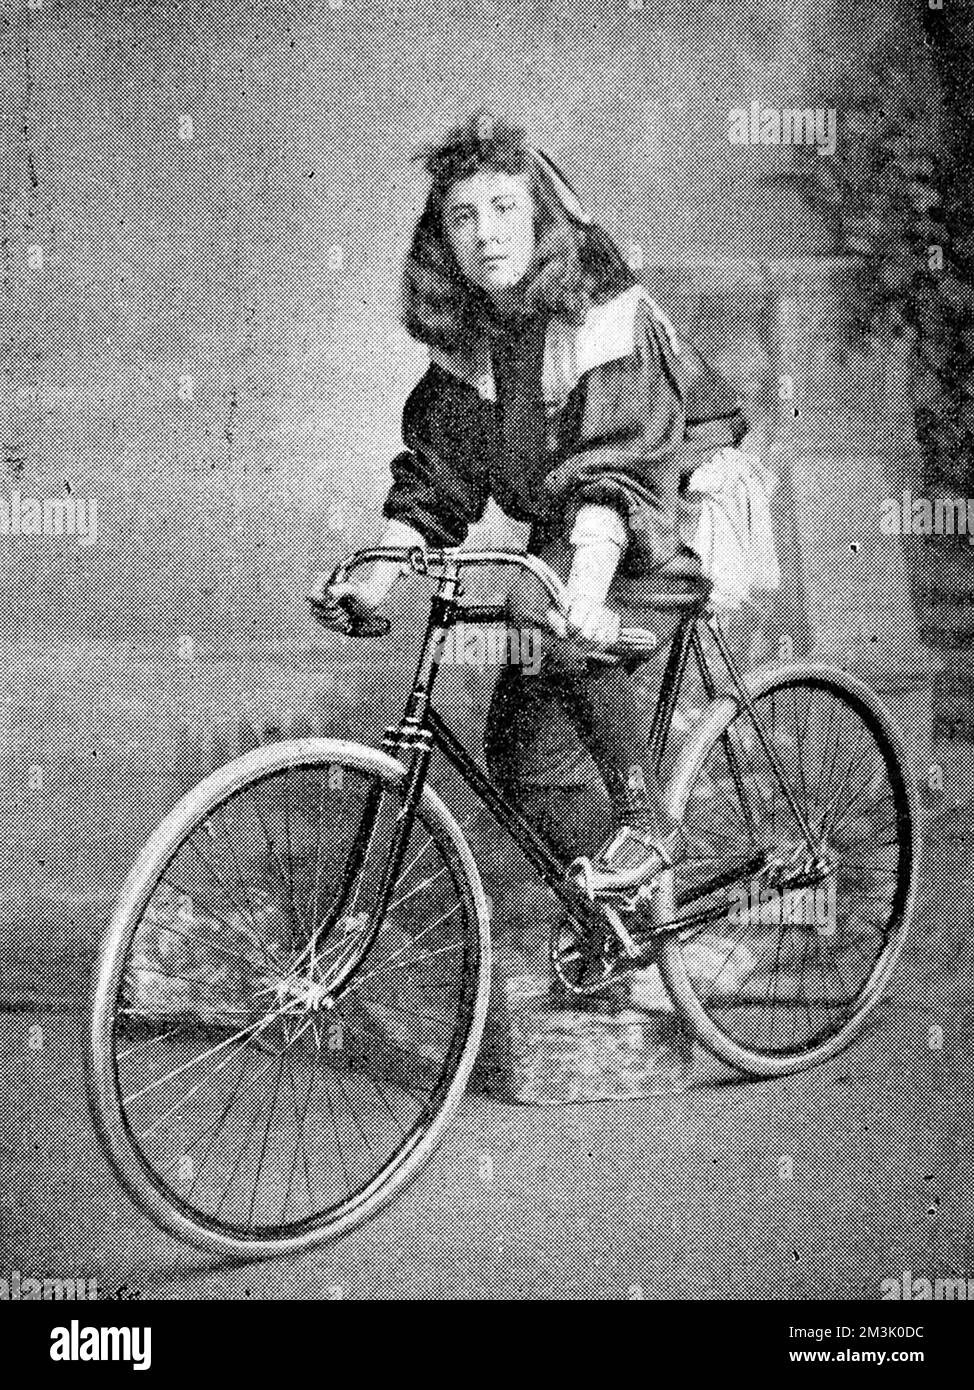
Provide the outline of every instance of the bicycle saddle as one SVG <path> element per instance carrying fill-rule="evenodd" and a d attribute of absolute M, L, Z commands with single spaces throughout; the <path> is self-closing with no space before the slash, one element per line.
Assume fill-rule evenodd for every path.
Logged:
<path fill-rule="evenodd" d="M 617 572 L 607 599 L 607 606 L 622 614 L 624 625 L 639 625 L 636 621 L 640 614 L 647 618 L 649 611 L 672 612 L 702 606 L 711 592 L 712 584 L 704 574 L 699 556 L 687 546 L 681 546 L 670 560 L 656 569 L 641 575 L 631 576 Z"/>
<path fill-rule="evenodd" d="M 665 581 L 670 579 L 683 580 L 693 580 L 704 579 L 701 561 L 698 555 L 687 546 L 681 545 L 671 560 L 656 570 L 652 571 L 648 577 Z"/>

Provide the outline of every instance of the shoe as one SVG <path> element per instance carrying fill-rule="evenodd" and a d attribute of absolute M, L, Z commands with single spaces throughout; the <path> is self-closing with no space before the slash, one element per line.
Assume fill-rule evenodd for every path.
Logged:
<path fill-rule="evenodd" d="M 664 843 L 624 825 L 593 861 L 584 856 L 578 858 L 569 866 L 568 873 L 592 900 L 601 893 L 634 889 L 651 883 L 663 870 L 672 866 L 672 861 Z"/>

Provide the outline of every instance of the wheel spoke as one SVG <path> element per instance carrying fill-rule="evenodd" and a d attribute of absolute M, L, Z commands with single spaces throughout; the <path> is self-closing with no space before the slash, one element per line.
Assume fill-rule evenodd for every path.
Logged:
<path fill-rule="evenodd" d="M 402 788 L 369 768 L 370 753 L 331 784 L 328 763 L 291 759 L 235 784 L 187 817 L 183 836 L 138 901 L 147 904 L 134 924 L 117 930 L 116 998 L 104 1016 L 106 1080 L 115 1093 L 110 1157 L 130 1165 L 133 1191 L 154 1188 L 159 1221 L 159 1198 L 177 1216 L 220 1249 L 257 1240 L 275 1248 L 297 1248 L 370 1209 L 424 1157 L 423 1135 L 442 1128 L 461 1091 L 458 1071 L 471 1065 L 483 978 L 479 921 L 454 831 L 438 811 L 421 809 L 411 824 L 387 909 L 357 971 L 329 1007 L 329 983 L 360 948 L 364 924 L 374 924 L 383 866 L 395 847 Z M 362 817 L 353 806 L 377 808 L 353 854 L 349 851 Z"/>
<path fill-rule="evenodd" d="M 299 926 L 306 939 L 311 935 L 310 928 L 296 913 L 293 896 L 293 866 L 288 852 L 287 868 L 284 867 L 260 809 L 257 788 L 252 788 L 252 802 L 255 814 L 264 836 L 272 859 L 291 908 L 291 921 L 298 920 Z"/>
<path fill-rule="evenodd" d="M 662 950 L 679 955 L 681 966 L 674 971 L 681 1006 L 687 1009 L 701 1036 L 726 1060 L 772 1074 L 804 1065 L 851 1036 L 877 997 L 869 983 L 890 970 L 908 924 L 903 912 L 912 865 L 911 846 L 902 836 L 911 823 L 893 743 L 880 716 L 837 682 L 818 676 L 789 678 L 753 698 L 758 724 L 782 771 L 779 779 L 747 712 L 741 710 L 701 760 L 701 796 L 691 786 L 682 834 L 688 878 L 678 879 L 677 903 L 694 927 L 664 940 Z M 747 796 L 761 816 L 762 863 L 750 892 L 751 905 L 739 920 L 720 914 L 720 890 L 699 894 L 693 884 L 713 880 L 747 847 L 750 828 L 732 777 L 724 773 L 736 753 Z M 823 850 L 826 868 L 818 867 L 797 827 L 786 789 Z M 716 914 L 700 911 L 700 905 L 713 903 Z"/>

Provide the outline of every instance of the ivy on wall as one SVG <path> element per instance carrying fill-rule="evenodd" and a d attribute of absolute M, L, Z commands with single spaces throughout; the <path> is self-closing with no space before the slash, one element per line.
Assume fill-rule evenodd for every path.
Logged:
<path fill-rule="evenodd" d="M 931 489 L 974 493 L 974 191 L 969 180 L 974 158 L 974 113 L 970 110 L 969 85 L 974 77 L 974 38 L 970 0 L 951 0 L 952 14 L 929 10 L 914 36 L 883 39 L 865 65 L 848 72 L 830 94 L 820 94 L 808 105 L 836 107 L 840 132 L 834 154 L 821 155 L 810 149 L 796 150 L 797 173 L 807 199 L 828 222 L 836 253 L 861 258 L 865 270 L 848 317 L 854 331 L 885 339 L 908 335 L 913 347 L 912 405 L 923 464 L 923 484 Z"/>

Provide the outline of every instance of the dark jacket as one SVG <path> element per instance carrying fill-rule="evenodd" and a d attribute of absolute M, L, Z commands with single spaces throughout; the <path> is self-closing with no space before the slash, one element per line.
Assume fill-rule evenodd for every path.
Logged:
<path fill-rule="evenodd" d="M 469 354 L 450 356 L 432 348 L 430 367 L 407 399 L 403 415 L 404 450 L 392 462 L 393 482 L 383 512 L 414 527 L 430 545 L 459 545 L 471 524 L 481 519 L 490 496 L 512 517 L 533 522 L 532 551 L 569 532 L 582 503 L 606 503 L 624 515 L 629 540 L 621 572 L 636 576 L 664 564 L 678 548 L 679 487 L 699 463 L 723 445 L 738 445 L 748 427 L 733 391 L 690 346 L 682 343 L 643 287 L 635 286 L 594 307 L 578 327 L 553 317 L 534 329 L 541 334 L 536 364 L 545 416 L 537 449 L 521 450 L 504 429 L 504 390 L 498 391 L 491 336 L 485 333 Z"/>

